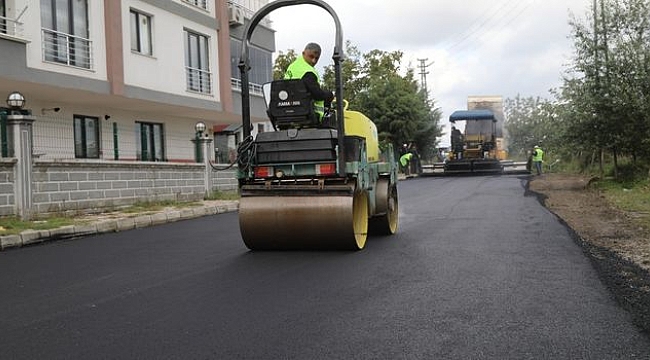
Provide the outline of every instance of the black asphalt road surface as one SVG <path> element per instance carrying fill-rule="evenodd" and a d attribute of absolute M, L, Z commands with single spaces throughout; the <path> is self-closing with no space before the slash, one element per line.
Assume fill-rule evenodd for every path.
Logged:
<path fill-rule="evenodd" d="M 533 197 L 525 193 L 526 178 L 513 176 L 424 178 L 399 182 L 400 230 L 395 237 L 370 237 L 365 250 L 357 252 L 248 252 L 240 238 L 236 212 L 157 226 L 0 252 L 0 358 L 7 359 L 650 359 L 650 338 L 634 325 L 629 314 L 619 307 L 567 229 Z"/>

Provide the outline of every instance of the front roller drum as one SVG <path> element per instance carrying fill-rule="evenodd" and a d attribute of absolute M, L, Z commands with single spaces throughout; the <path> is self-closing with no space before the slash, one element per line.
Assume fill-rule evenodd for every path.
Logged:
<path fill-rule="evenodd" d="M 368 229 L 368 198 L 366 192 L 355 192 L 353 196 L 314 196 L 310 195 L 300 196 L 245 196 L 240 199 L 239 212 L 240 232 L 245 245 L 252 250 L 360 250 L 365 246 Z"/>

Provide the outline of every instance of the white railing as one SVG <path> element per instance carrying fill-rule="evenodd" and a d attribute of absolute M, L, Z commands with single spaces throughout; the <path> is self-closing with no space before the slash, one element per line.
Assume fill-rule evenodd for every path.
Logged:
<path fill-rule="evenodd" d="M 3 34 L 15 37 L 22 38 L 24 37 L 24 23 L 17 20 L 1 16 L 0 17 L 0 34 Z"/>
<path fill-rule="evenodd" d="M 238 5 L 243 8 L 247 9 L 253 12 L 255 12 L 268 3 L 268 0 L 228 0 L 228 2 L 234 4 Z"/>
<path fill-rule="evenodd" d="M 56 31 L 42 28 L 42 43 L 43 61 L 56 63 L 86 69 L 92 69 L 93 64 L 92 53 L 92 42 L 88 39 Z"/>
<path fill-rule="evenodd" d="M 200 8 L 206 10 L 208 10 L 208 1 L 206 0 L 181 0 L 184 2 Z"/>
<path fill-rule="evenodd" d="M 186 72 L 187 90 L 197 92 L 204 94 L 212 94 L 212 75 L 209 71 L 190 67 L 186 67 Z"/>
<path fill-rule="evenodd" d="M 257 84 L 253 83 L 249 83 L 249 90 L 250 94 L 258 95 L 263 96 L 263 89 L 262 85 Z M 231 78 L 231 86 L 233 90 L 241 91 L 242 89 L 241 79 Z"/>

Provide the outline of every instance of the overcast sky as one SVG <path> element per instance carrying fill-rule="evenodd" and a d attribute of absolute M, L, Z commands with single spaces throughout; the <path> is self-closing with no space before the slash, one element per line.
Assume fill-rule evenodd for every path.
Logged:
<path fill-rule="evenodd" d="M 501 95 L 504 99 L 513 98 L 517 95 L 550 98 L 549 89 L 560 86 L 562 73 L 572 57 L 573 50 L 569 20 L 572 13 L 584 23 L 592 0 L 349 0 L 325 0 L 337 14 L 342 24 L 344 40 L 349 40 L 364 53 L 374 49 L 388 51 L 401 50 L 404 54 L 403 65 L 415 68 L 420 80 L 419 59 L 426 59 L 428 75 L 426 79 L 430 97 L 442 111 L 442 121 L 447 135 L 440 139 L 442 145 L 448 144 L 448 117 L 453 111 L 467 108 L 467 97 L 477 95 Z M 298 5 L 278 9 L 270 14 L 276 34 L 276 49 L 285 52 L 290 48 L 300 52 L 305 44 L 313 41 L 321 44 L 323 51 L 318 68 L 332 63 L 335 28 L 330 16 L 324 9 L 311 5 Z"/>

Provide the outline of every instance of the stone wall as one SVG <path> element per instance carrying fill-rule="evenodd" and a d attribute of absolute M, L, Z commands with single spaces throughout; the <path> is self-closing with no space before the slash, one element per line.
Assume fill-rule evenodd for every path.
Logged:
<path fill-rule="evenodd" d="M 10 216 L 15 214 L 15 206 L 14 183 L 15 179 L 14 174 L 14 167 L 16 163 L 16 159 L 10 159 L 5 158 L 0 160 L 0 216 Z"/>
<path fill-rule="evenodd" d="M 170 200 L 175 201 L 197 201 L 205 198 L 205 164 L 164 163 L 119 161 L 109 162 L 98 160 L 78 160 L 62 161 L 35 160 L 33 167 L 32 207 L 31 213 L 35 215 L 68 214 L 97 212 L 131 205 L 138 202 Z M 14 185 L 14 171 L 15 159 L 5 159 L 0 162 L 0 216 L 8 216 L 15 215 Z M 223 171 L 211 171 L 209 188 L 213 191 L 237 191 L 237 182 L 234 168 Z"/>

